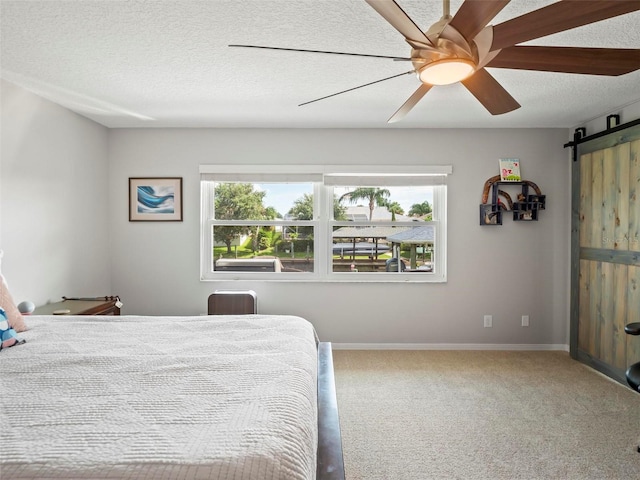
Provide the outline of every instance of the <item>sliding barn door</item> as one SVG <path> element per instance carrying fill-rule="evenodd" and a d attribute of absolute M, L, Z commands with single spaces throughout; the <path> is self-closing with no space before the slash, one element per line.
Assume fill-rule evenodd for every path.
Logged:
<path fill-rule="evenodd" d="M 572 356 L 623 382 L 624 372 L 629 365 L 640 360 L 640 337 L 625 335 L 624 328 L 627 323 L 640 322 L 640 143 L 639 135 L 612 135 L 612 138 L 590 142 L 581 149 L 573 172 L 574 220 L 572 239 L 572 325 L 571 338 Z"/>

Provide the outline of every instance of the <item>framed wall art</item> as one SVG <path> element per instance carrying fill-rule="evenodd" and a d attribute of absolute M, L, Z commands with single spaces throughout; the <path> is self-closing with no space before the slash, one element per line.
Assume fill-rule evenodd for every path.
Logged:
<path fill-rule="evenodd" d="M 182 177 L 129 177 L 129 221 L 182 221 Z"/>

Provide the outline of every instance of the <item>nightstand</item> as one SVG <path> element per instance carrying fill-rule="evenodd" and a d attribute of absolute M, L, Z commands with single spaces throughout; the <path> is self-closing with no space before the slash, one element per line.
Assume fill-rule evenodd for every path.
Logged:
<path fill-rule="evenodd" d="M 36 308 L 31 315 L 52 315 L 59 311 L 69 310 L 65 315 L 120 315 L 120 299 L 116 296 L 108 296 L 106 297 L 97 297 L 94 299 L 66 299 L 60 302 L 47 304 Z"/>

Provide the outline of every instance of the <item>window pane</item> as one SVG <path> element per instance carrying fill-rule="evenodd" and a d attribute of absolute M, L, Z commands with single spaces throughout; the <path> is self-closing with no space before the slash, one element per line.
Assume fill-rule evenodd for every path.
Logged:
<path fill-rule="evenodd" d="M 334 207 L 334 218 L 339 221 L 344 220 L 355 222 L 353 226 L 344 224 L 334 227 L 332 234 L 333 272 L 402 273 L 417 272 L 428 273 L 433 271 L 436 223 L 432 223 L 432 214 L 434 198 L 434 187 L 430 186 L 383 186 L 363 187 L 359 186 L 345 187 L 340 186 L 333 189 L 333 193 L 339 204 L 340 211 Z M 400 223 L 396 227 L 393 222 Z"/>
<path fill-rule="evenodd" d="M 214 184 L 215 220 L 273 220 L 277 219 L 294 220 L 312 220 L 314 215 L 313 188 L 313 183 L 235 183 L 226 182 Z"/>
<path fill-rule="evenodd" d="M 278 225 L 223 225 L 213 225 L 213 245 L 214 271 L 249 272 L 282 272 L 301 273 L 314 271 L 314 253 L 313 248 L 314 226 Z"/>
<path fill-rule="evenodd" d="M 334 226 L 332 236 L 333 240 L 332 249 L 332 272 L 400 273 L 431 273 L 434 268 L 435 225 L 422 222 L 415 226 L 377 226 L 372 223 L 366 226 Z M 398 256 L 402 261 L 398 264 Z"/>
<path fill-rule="evenodd" d="M 406 186 L 402 187 L 386 186 L 358 187 L 359 186 L 345 187 L 333 187 L 334 197 L 340 208 L 334 207 L 334 220 L 364 221 L 407 221 L 420 220 L 431 221 L 434 202 L 434 186 Z"/>

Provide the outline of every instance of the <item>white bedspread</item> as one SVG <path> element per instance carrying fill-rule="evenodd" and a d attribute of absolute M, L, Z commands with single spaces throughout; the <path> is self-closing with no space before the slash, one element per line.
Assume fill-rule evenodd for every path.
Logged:
<path fill-rule="evenodd" d="M 317 354 L 315 333 L 310 323 L 298 317 L 250 315 L 238 317 L 123 317 L 53 316 L 26 317 L 30 330 L 22 334 L 28 343 L 0 351 L 0 446 L 0 478 L 5 479 L 216 479 L 233 480 L 256 479 L 315 479 L 317 434 Z"/>

